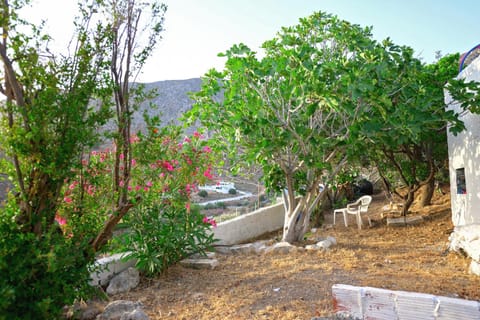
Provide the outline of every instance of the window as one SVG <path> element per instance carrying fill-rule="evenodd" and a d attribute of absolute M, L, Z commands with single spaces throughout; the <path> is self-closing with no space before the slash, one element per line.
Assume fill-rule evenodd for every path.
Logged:
<path fill-rule="evenodd" d="M 460 169 L 456 169 L 456 180 L 457 190 L 457 194 L 465 194 L 467 193 L 466 186 L 465 173 L 465 169 L 463 168 L 458 168 Z"/>

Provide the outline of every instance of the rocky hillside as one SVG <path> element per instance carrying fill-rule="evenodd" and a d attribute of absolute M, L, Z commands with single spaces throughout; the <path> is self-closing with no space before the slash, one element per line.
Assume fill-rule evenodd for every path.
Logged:
<path fill-rule="evenodd" d="M 183 113 L 191 108 L 192 102 L 188 95 L 191 92 L 195 92 L 199 90 L 201 85 L 201 78 L 191 78 L 193 79 L 179 80 L 170 80 L 144 84 L 147 91 L 154 89 L 157 91 L 158 96 L 154 99 L 143 103 L 140 110 L 135 116 L 133 123 L 133 128 L 137 128 L 137 125 L 143 123 L 142 115 L 146 110 L 149 115 L 160 115 L 163 124 L 178 123 L 178 119 Z M 152 109 L 148 106 L 153 103 L 156 107 L 156 109 Z"/>
<path fill-rule="evenodd" d="M 143 115 L 145 112 L 151 117 L 156 115 L 160 116 L 162 125 L 173 123 L 178 124 L 178 120 L 185 111 L 189 110 L 192 106 L 192 101 L 188 95 L 191 92 L 195 92 L 199 90 L 201 85 L 201 78 L 192 78 L 192 79 L 180 80 L 168 80 L 149 83 L 145 83 L 145 88 L 148 93 L 151 90 L 156 90 L 157 94 L 157 97 L 151 100 L 146 101 L 142 103 L 139 110 L 133 115 L 131 131 L 134 132 L 141 131 L 145 126 Z M 107 129 L 113 129 L 113 123 L 107 124 Z"/>

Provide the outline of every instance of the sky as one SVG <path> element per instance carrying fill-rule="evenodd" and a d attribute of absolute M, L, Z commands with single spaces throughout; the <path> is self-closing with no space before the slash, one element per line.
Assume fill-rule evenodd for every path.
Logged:
<path fill-rule="evenodd" d="M 371 26 L 374 38 L 380 41 L 388 37 L 396 44 L 411 46 L 418 57 L 429 63 L 435 61 L 435 52 L 439 51 L 444 54 L 468 51 L 480 43 L 477 23 L 480 10 L 480 1 L 475 0 L 289 0 L 163 0 L 168 7 L 165 17 L 165 29 L 162 40 L 137 80 L 141 82 L 152 82 L 166 80 L 177 80 L 201 77 L 211 68 L 222 69 L 225 59 L 217 56 L 235 44 L 243 43 L 257 52 L 263 42 L 273 38 L 282 26 L 290 26 L 298 24 L 300 18 L 308 16 L 317 11 L 323 11 L 363 27 Z M 71 26 L 76 6 L 76 0 L 35 0 L 33 8 L 25 16 L 27 20 L 46 19 L 50 34 L 56 39 L 64 37 Z"/>

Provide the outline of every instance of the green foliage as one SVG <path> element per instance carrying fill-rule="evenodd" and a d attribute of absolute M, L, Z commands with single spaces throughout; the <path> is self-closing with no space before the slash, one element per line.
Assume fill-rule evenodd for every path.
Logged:
<path fill-rule="evenodd" d="M 181 208 L 170 206 L 148 206 L 141 205 L 133 210 L 129 216 L 129 224 L 131 228 L 130 232 L 126 234 L 126 244 L 124 249 L 131 252 L 125 259 L 137 259 L 136 267 L 148 276 L 153 276 L 166 271 L 169 266 L 194 253 L 205 254 L 211 247 L 215 240 L 212 233 L 210 232 L 211 224 L 203 221 L 203 215 L 200 214 L 198 209 L 191 210 L 190 212 L 185 208 Z"/>
<path fill-rule="evenodd" d="M 55 229 L 38 237 L 31 233 L 24 233 L 13 221 L 13 216 L 17 214 L 18 209 L 13 207 L 3 208 L 0 214 L 0 260 L 0 294 L 2 298 L 0 302 L 0 319 L 59 319 L 63 305 L 72 304 L 75 299 L 89 296 L 94 292 L 94 288 L 88 285 L 90 274 L 87 266 L 90 260 L 83 255 L 88 246 L 82 239 L 74 235 L 65 238 L 57 224 Z"/>
<path fill-rule="evenodd" d="M 1 91 L 7 98 L 1 106 L 0 146 L 9 161 L 2 161 L 1 172 L 7 172 L 15 183 L 16 198 L 9 197 L 9 207 L 0 212 L 0 227 L 2 234 L 0 241 L 0 293 L 5 297 L 0 304 L 0 317 L 28 319 L 56 319 L 65 304 L 71 304 L 76 297 L 85 297 L 89 277 L 88 266 L 93 263 L 96 249 L 92 243 L 110 236 L 104 226 L 113 226 L 117 221 L 111 218 L 125 213 L 134 203 L 128 200 L 121 203 L 123 211 L 116 211 L 114 200 L 100 209 L 92 198 L 96 195 L 98 204 L 105 204 L 119 194 L 116 184 L 101 185 L 109 174 L 87 171 L 81 162 L 89 160 L 84 153 L 99 143 L 99 128 L 110 119 L 113 91 L 119 88 L 113 84 L 122 82 L 122 96 L 127 101 L 138 101 L 146 96 L 137 91 L 130 91 L 123 84 L 128 83 L 134 73 L 138 73 L 159 39 L 158 34 L 162 29 L 165 7 L 154 1 L 150 11 L 156 19 L 146 21 L 152 32 L 144 47 L 135 42 L 135 37 L 148 29 L 138 29 L 138 24 L 123 32 L 126 21 L 138 21 L 128 14 L 143 12 L 136 7 L 134 1 L 79 3 L 80 15 L 75 21 L 75 35 L 69 52 L 56 55 L 48 48 L 50 38 L 39 27 L 31 25 L 17 15 L 16 9 L 31 2 L 27 0 L 1 3 L 0 20 L 4 38 L 0 45 L 3 81 Z M 132 116 L 128 109 L 118 122 L 119 127 L 125 128 L 123 120 Z M 94 16 L 106 12 L 115 16 L 116 21 Z M 134 49 L 141 52 L 122 51 L 124 38 L 130 41 L 124 48 Z M 120 39 L 114 37 L 114 32 L 120 32 Z M 119 63 L 120 72 L 113 72 Z M 133 68 L 127 61 L 134 61 Z"/>
<path fill-rule="evenodd" d="M 192 96 L 195 102 L 193 110 L 185 115 L 189 121 L 200 120 L 203 124 L 219 133 L 217 148 L 224 148 L 234 164 L 255 163 L 262 167 L 266 186 L 275 191 L 287 190 L 291 211 L 287 215 L 300 224 L 307 220 L 312 204 L 305 204 L 306 208 L 296 212 L 306 212 L 299 221 L 291 215 L 296 206 L 295 193 L 316 193 L 322 179 L 334 174 L 336 166 L 341 166 L 350 132 L 349 128 L 357 119 L 363 106 L 357 102 L 361 94 L 373 86 L 369 64 L 376 59 L 370 52 L 375 48 L 369 28 L 362 28 L 322 12 L 316 12 L 294 26 L 282 29 L 275 38 L 262 44 L 265 54 L 261 59 L 244 44 L 235 45 L 221 55 L 227 58 L 224 71 L 212 70 L 204 76 L 201 90 Z M 313 203 L 315 196 L 309 198 Z"/>
<path fill-rule="evenodd" d="M 204 198 L 208 197 L 208 192 L 205 190 L 201 190 L 197 193 L 200 197 Z"/>
<path fill-rule="evenodd" d="M 368 113 L 362 114 L 362 121 L 352 128 L 352 138 L 360 142 L 352 145 L 357 147 L 351 149 L 353 158 L 368 157 L 377 167 L 384 177 L 396 176 L 409 191 L 404 207 L 405 213 L 413 199 L 413 195 L 420 187 L 435 177 L 435 173 L 445 162 L 448 155 L 446 138 L 447 124 L 453 130 L 462 130 L 463 124 L 453 112 L 445 110 L 444 95 L 445 83 L 457 75 L 458 54 L 445 56 L 435 63 L 427 65 L 414 57 L 412 48 L 395 46 L 388 38 L 377 49 L 377 61 L 371 65 L 374 85 L 362 95 L 362 102 L 368 107 Z"/>
<path fill-rule="evenodd" d="M 212 224 L 202 220 L 203 216 L 196 210 L 191 210 L 190 197 L 197 187 L 212 178 L 210 165 L 213 155 L 201 133 L 196 132 L 190 137 L 181 138 L 179 127 L 164 127 L 160 129 L 151 126 L 145 134 L 134 135 L 131 139 L 132 157 L 130 161 L 131 176 L 128 182 L 121 180 L 119 185 L 126 187 L 130 198 L 138 200 L 124 219 L 122 225 L 128 229 L 124 240 L 120 241 L 121 251 L 132 251 L 128 258 L 137 258 L 137 267 L 148 275 L 152 275 L 165 271 L 167 267 L 189 254 L 202 253 L 215 241 L 209 230 Z M 63 192 L 64 201 L 57 215 L 58 221 L 63 221 L 62 229 L 65 234 L 80 232 L 76 226 L 81 225 L 88 225 L 90 229 L 81 231 L 98 230 L 109 214 L 108 208 L 115 194 L 109 189 L 113 182 L 112 169 L 115 164 L 115 152 L 110 150 L 92 152 L 82 168 L 67 185 Z"/>
<path fill-rule="evenodd" d="M 226 209 L 227 205 L 226 206 L 225 202 L 217 202 L 213 203 L 209 203 L 202 207 L 206 210 L 213 209 Z"/>

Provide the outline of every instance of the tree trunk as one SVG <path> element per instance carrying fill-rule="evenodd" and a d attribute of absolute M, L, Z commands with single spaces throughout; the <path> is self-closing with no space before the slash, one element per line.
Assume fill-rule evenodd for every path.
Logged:
<path fill-rule="evenodd" d="M 413 188 L 409 188 L 407 196 L 404 201 L 402 212 L 402 216 L 404 216 L 405 217 L 414 201 L 415 189 Z"/>
<path fill-rule="evenodd" d="M 325 198 L 328 192 L 327 188 L 320 193 L 316 190 L 312 190 L 308 192 L 298 201 L 296 205 L 285 205 L 285 208 L 290 208 L 290 212 L 285 211 L 285 220 L 282 241 L 290 243 L 303 241 L 305 233 L 309 230 L 311 215 L 316 206 Z M 286 196 L 284 199 L 288 199 Z"/>
<path fill-rule="evenodd" d="M 430 179 L 426 184 L 421 187 L 421 191 L 420 200 L 419 206 L 422 208 L 431 205 L 431 200 L 432 200 L 435 188 L 435 181 L 434 179 Z"/>

